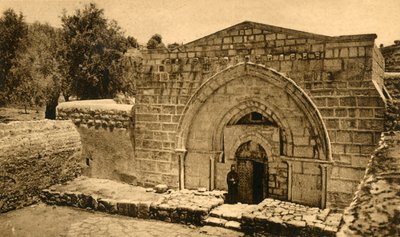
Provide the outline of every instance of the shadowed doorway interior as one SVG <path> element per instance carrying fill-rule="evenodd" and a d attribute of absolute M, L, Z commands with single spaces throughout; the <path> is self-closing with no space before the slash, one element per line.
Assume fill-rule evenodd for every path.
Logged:
<path fill-rule="evenodd" d="M 267 179 L 268 175 L 267 158 L 265 150 L 259 144 L 252 141 L 248 141 L 239 146 L 237 150 L 235 155 L 237 163 L 237 170 L 239 178 L 238 191 L 239 191 L 238 196 L 239 194 L 238 200 L 242 203 L 256 204 L 260 202 L 268 196 L 268 181 Z"/>

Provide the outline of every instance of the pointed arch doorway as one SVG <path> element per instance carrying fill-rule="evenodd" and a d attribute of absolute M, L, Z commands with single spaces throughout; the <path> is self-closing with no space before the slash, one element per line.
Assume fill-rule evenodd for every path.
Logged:
<path fill-rule="evenodd" d="M 189 188 L 209 187 L 209 189 L 227 189 L 226 176 L 230 169 L 231 164 L 236 164 L 235 154 L 237 149 L 242 143 L 252 140 L 262 145 L 268 155 L 268 197 L 283 200 L 287 200 L 318 207 L 320 201 L 324 207 L 326 200 L 326 172 L 323 174 L 314 169 L 320 162 L 331 164 L 331 145 L 325 123 L 317 107 L 311 99 L 293 80 L 265 67 L 249 63 L 243 63 L 226 69 L 214 75 L 201 85 L 187 103 L 180 118 L 175 141 L 176 157 L 180 160 L 179 176 L 182 187 Z M 305 163 L 311 163 L 314 174 L 303 174 L 303 169 L 293 165 L 293 160 L 299 160 L 303 168 Z M 318 180 L 322 180 L 322 188 L 316 187 L 316 192 L 310 192 L 307 188 L 311 182 L 316 185 Z M 273 124 L 266 124 L 263 117 L 267 118 Z"/>
<path fill-rule="evenodd" d="M 252 141 L 248 141 L 240 145 L 236 151 L 235 156 L 237 166 L 237 170 L 239 178 L 238 191 L 238 198 L 239 202 L 253 204 L 257 204 L 261 201 L 268 196 L 268 161 L 266 153 L 262 146 L 256 142 Z"/>

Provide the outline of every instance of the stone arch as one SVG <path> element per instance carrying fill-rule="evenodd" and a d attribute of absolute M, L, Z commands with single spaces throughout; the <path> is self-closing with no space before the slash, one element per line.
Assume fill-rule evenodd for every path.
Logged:
<path fill-rule="evenodd" d="M 223 119 L 217 124 L 214 130 L 213 139 L 213 150 L 217 151 L 222 150 L 223 144 L 223 128 L 228 125 L 233 125 L 241 118 L 245 115 L 251 112 L 257 112 L 274 122 L 282 129 L 283 137 L 285 140 L 283 144 L 292 143 L 292 134 L 288 123 L 279 112 L 276 107 L 271 105 L 267 106 L 264 102 L 256 98 L 252 98 L 241 102 L 236 106 L 234 107 L 225 114 Z M 292 151 L 286 151 L 287 154 L 292 154 Z M 284 147 L 285 150 L 288 147 Z"/>
<path fill-rule="evenodd" d="M 251 63 L 241 63 L 230 67 L 216 74 L 203 83 L 191 97 L 186 105 L 180 120 L 176 139 L 176 149 L 179 150 L 185 149 L 192 122 L 194 118 L 206 100 L 221 87 L 231 81 L 246 76 L 250 76 L 264 81 L 282 89 L 294 100 L 311 126 L 316 137 L 316 142 L 318 146 L 320 146 L 323 153 L 321 157 L 325 160 L 331 160 L 331 150 L 329 136 L 321 115 L 316 106 L 307 94 L 292 80 L 279 73 L 273 69 L 267 68 L 265 66 Z M 278 117 L 275 113 L 275 117 L 271 115 L 276 121 L 283 120 L 283 117 Z M 238 110 L 236 114 L 241 113 Z M 233 119 L 232 116 L 229 120 Z M 267 112 L 271 110 L 266 110 Z"/>
<path fill-rule="evenodd" d="M 267 158 L 271 158 L 273 156 L 272 153 L 271 147 L 272 147 L 266 139 L 259 134 L 257 133 L 249 133 L 239 137 L 231 148 L 232 149 L 228 149 L 230 153 L 226 154 L 227 159 L 234 159 L 235 153 L 240 146 L 245 143 L 251 141 L 258 143 L 264 150 L 266 152 Z"/>

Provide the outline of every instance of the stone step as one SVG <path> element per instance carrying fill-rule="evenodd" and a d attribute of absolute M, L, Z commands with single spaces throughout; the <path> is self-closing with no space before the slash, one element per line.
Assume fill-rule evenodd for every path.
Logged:
<path fill-rule="evenodd" d="M 225 223 L 224 227 L 230 229 L 235 230 L 239 230 L 237 231 L 241 230 L 241 223 L 236 221 L 229 221 Z"/>
<path fill-rule="evenodd" d="M 205 219 L 204 222 L 205 225 L 222 227 L 233 230 L 240 231 L 241 229 L 241 223 L 237 221 L 229 221 L 225 219 L 221 218 L 211 217 L 209 217 Z"/>
<path fill-rule="evenodd" d="M 224 227 L 225 225 L 228 221 L 224 219 L 215 217 L 211 217 L 211 216 L 209 217 L 204 220 L 204 224 L 206 225 L 215 226 Z"/>
<path fill-rule="evenodd" d="M 243 214 L 253 210 L 257 207 L 257 205 L 241 204 L 223 204 L 211 210 L 210 215 L 210 216 L 218 218 L 221 218 L 230 221 L 235 221 L 240 222 Z"/>

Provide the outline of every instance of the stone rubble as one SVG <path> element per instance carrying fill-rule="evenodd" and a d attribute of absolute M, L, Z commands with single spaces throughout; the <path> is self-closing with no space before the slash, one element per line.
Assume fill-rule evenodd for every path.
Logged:
<path fill-rule="evenodd" d="M 155 192 L 158 193 L 164 193 L 168 190 L 168 186 L 164 184 L 158 184 L 160 185 L 156 185 L 154 188 Z"/>

